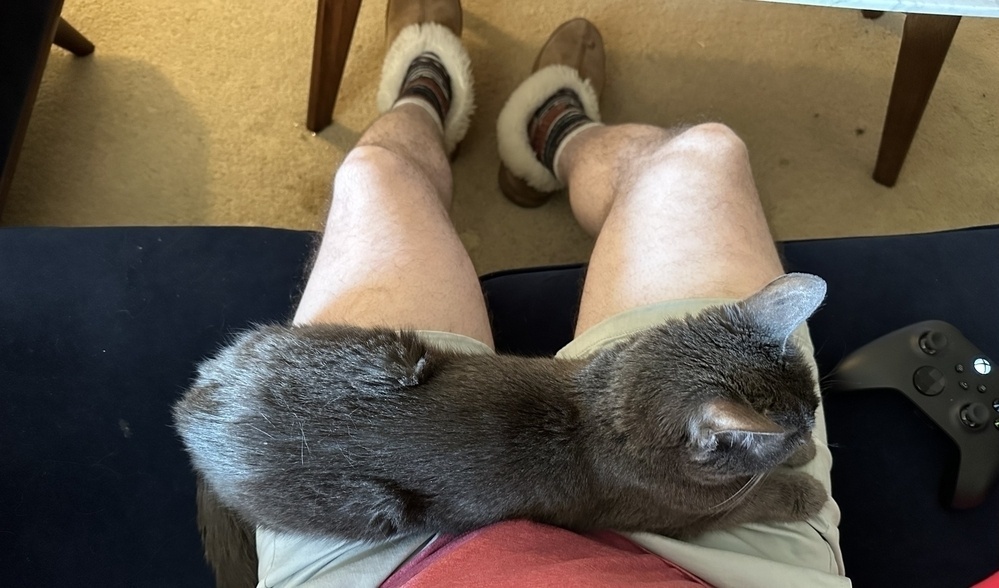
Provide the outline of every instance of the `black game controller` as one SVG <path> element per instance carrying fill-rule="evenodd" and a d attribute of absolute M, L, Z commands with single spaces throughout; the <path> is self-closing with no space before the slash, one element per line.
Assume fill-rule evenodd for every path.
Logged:
<path fill-rule="evenodd" d="M 946 322 L 933 320 L 914 324 L 883 336 L 863 346 L 844 358 L 830 375 L 828 390 L 834 392 L 884 388 L 900 390 L 956 442 L 960 452 L 956 483 L 950 503 L 953 508 L 971 508 L 981 504 L 999 474 L 999 368 L 963 336 L 959 330 Z"/>

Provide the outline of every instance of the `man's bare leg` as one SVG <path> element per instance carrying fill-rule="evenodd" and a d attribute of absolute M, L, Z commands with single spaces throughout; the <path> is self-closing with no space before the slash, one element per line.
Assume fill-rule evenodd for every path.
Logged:
<path fill-rule="evenodd" d="M 524 206 L 540 206 L 557 188 L 567 184 L 572 209 L 581 226 L 597 238 L 584 289 L 577 333 L 624 310 L 664 300 L 746 295 L 780 274 L 780 264 L 754 187 L 745 146 L 726 126 L 711 123 L 673 132 L 649 125 L 600 125 L 599 98 L 606 78 L 603 39 L 598 29 L 589 21 L 577 17 L 556 28 L 538 54 L 534 72 L 511 93 L 496 123 L 502 164 L 499 187 L 511 201 Z"/>
<path fill-rule="evenodd" d="M 445 331 L 466 335 L 493 346 L 480 285 L 472 265 L 448 218 L 452 179 L 439 125 L 423 107 L 406 103 L 383 115 L 368 129 L 337 171 L 329 214 L 319 251 L 293 322 L 298 324 L 335 322 L 355 325 Z M 260 528 L 256 534 L 260 585 L 296 586 L 306 578 L 307 585 L 378 585 L 402 562 L 425 543 L 429 536 L 411 536 L 381 543 L 342 541 L 274 532 Z"/>
<path fill-rule="evenodd" d="M 321 245 L 294 320 L 296 324 L 329 322 L 446 331 L 467 335 L 492 346 L 490 328 L 477 276 L 464 248 L 456 234 L 447 212 L 451 200 L 452 178 L 439 126 L 423 108 L 409 104 L 400 106 L 380 117 L 366 132 L 345 159 L 335 176 L 332 202 Z"/>
<path fill-rule="evenodd" d="M 334 182 L 332 201 L 323 237 L 294 320 L 295 324 L 336 323 L 449 332 L 469 336 L 492 348 L 492 339 L 483 297 L 475 271 L 448 217 L 453 182 L 447 154 L 463 137 L 474 105 L 468 54 L 460 43 L 461 9 L 457 0 L 391 0 L 386 12 L 387 48 L 376 104 L 383 114 L 363 135 L 338 169 Z M 430 537 L 411 536 L 378 543 L 316 538 L 257 529 L 260 585 L 378 585 Z M 434 339 L 481 352 L 483 347 L 453 336 Z"/>
<path fill-rule="evenodd" d="M 576 330 L 577 336 L 601 321 L 625 311 L 663 301 L 705 298 L 745 298 L 784 272 L 753 182 L 746 146 L 730 129 L 718 123 L 670 131 L 643 125 L 592 126 L 579 132 L 566 143 L 557 164 L 559 175 L 567 181 L 572 209 L 579 223 L 597 238 L 586 278 Z M 843 574 L 842 558 L 838 546 L 839 509 L 832 501 L 810 522 L 773 531 L 765 526 L 740 528 L 721 533 L 709 533 L 690 542 L 707 549 L 682 562 L 689 569 L 716 569 L 720 552 L 737 552 L 824 573 Z M 820 405 L 815 432 L 817 457 L 802 467 L 829 488 L 831 456 L 826 445 L 824 418 Z M 642 545 L 661 556 L 669 554 L 668 541 L 648 535 Z"/>
<path fill-rule="evenodd" d="M 579 223 L 597 239 L 587 273 L 576 332 L 580 333 L 604 319 L 625 310 L 665 300 L 716 297 L 742 297 L 757 290 L 783 272 L 755 187 L 744 143 L 728 128 L 719 124 L 704 124 L 675 132 L 645 125 L 594 126 L 581 131 L 565 145 L 558 161 L 558 175 L 568 183 L 571 207 Z"/>
<path fill-rule="evenodd" d="M 599 98 L 605 76 L 602 37 L 592 22 L 573 18 L 556 29 L 537 56 L 535 71 L 511 93 L 499 116 L 497 131 L 501 160 L 500 188 L 509 200 L 524 206 L 542 205 L 557 188 L 567 185 L 574 216 L 596 240 L 585 282 L 576 328 L 576 338 L 559 352 L 559 357 L 582 358 L 641 330 L 711 305 L 752 294 L 784 272 L 756 192 L 744 143 L 725 125 L 709 124 L 671 131 L 647 125 L 600 125 Z M 741 582 L 748 577 L 773 578 L 775 571 L 790 565 L 788 585 L 813 585 L 799 569 L 843 574 L 836 529 L 840 514 L 831 500 L 819 515 L 808 522 L 775 529 L 762 525 L 706 534 L 683 544 L 648 533 L 633 537 L 646 548 L 693 571 L 715 574 L 719 584 Z M 802 467 L 828 487 L 831 456 L 825 445 L 824 423 L 819 406 L 815 431 L 816 458 Z M 725 564 L 735 554 L 750 556 L 729 578 Z M 806 335 L 798 338 L 806 355 L 810 350 Z"/>

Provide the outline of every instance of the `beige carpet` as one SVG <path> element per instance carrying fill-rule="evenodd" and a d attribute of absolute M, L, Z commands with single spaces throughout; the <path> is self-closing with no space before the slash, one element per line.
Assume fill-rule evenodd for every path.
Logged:
<path fill-rule="evenodd" d="M 766 212 L 778 239 L 923 231 L 999 222 L 999 20 L 965 19 L 961 24 L 897 187 L 888 190 L 870 180 L 902 26 L 901 14 L 868 22 L 855 11 L 738 0 L 561 0 L 550 2 L 466 0 L 466 34 L 477 79 L 478 115 L 455 163 L 454 221 L 479 271 L 585 259 L 591 242 L 574 224 L 564 197 L 538 210 L 521 210 L 503 200 L 496 187 L 495 117 L 505 98 L 527 72 L 537 48 L 558 23 L 577 14 L 588 17 L 602 29 L 609 54 L 608 88 L 603 111 L 608 121 L 640 121 L 664 125 L 720 119 L 736 129 L 748 143 Z M 78 60 L 56 48 L 52 52 L 2 223 L 6 225 L 258 225 L 310 229 L 320 228 L 333 169 L 375 114 L 373 102 L 381 54 L 384 0 L 365 0 L 332 127 L 315 137 L 303 128 L 316 6 L 314 0 L 238 2 L 230 0 L 132 1 L 67 0 L 63 15 L 98 45 L 94 56 Z"/>

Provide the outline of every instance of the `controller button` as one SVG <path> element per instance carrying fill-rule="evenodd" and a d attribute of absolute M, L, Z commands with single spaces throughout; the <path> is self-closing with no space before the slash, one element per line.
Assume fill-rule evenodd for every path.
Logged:
<path fill-rule="evenodd" d="M 946 381 L 942 372 L 931 366 L 924 366 L 916 370 L 913 376 L 913 383 L 917 390 L 924 395 L 933 396 L 940 394 L 945 388 Z"/>
<path fill-rule="evenodd" d="M 982 375 L 986 375 L 990 373 L 992 368 L 991 364 L 989 360 L 983 357 L 979 357 L 974 360 L 973 364 L 975 369 L 978 373 Z"/>
<path fill-rule="evenodd" d="M 992 406 L 996 412 L 999 412 L 999 399 L 994 399 L 993 402 Z"/>
<path fill-rule="evenodd" d="M 960 381 L 959 384 L 959 385 L 962 389 L 967 390 L 969 389 L 969 385 L 968 382 L 964 381 Z"/>
<path fill-rule="evenodd" d="M 958 373 L 963 373 L 965 369 L 965 367 L 961 364 L 956 364 L 955 367 L 955 371 Z"/>
<path fill-rule="evenodd" d="M 919 339 L 919 346 L 927 355 L 934 355 L 939 351 L 946 347 L 948 343 L 947 337 L 942 333 L 934 331 L 929 331 L 922 334 Z"/>
<path fill-rule="evenodd" d="M 977 389 L 979 393 L 983 393 L 987 392 L 987 388 L 986 385 L 982 384 L 980 384 L 977 388 Z"/>
<path fill-rule="evenodd" d="M 996 429 L 999 430 L 999 419 L 996 419 L 993 423 Z"/>
<path fill-rule="evenodd" d="M 960 414 L 961 421 L 967 427 L 975 429 L 982 427 L 988 422 L 989 416 L 986 406 L 980 403 L 972 403 L 962 408 Z"/>

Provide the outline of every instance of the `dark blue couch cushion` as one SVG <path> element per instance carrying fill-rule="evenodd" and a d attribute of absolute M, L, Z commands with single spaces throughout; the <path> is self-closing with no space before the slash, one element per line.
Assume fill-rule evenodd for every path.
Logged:
<path fill-rule="evenodd" d="M 194 480 L 170 422 L 169 407 L 189 383 L 196 362 L 214 351 L 229 335 L 254 323 L 288 320 L 295 305 L 314 238 L 311 233 L 249 228 L 104 228 L 100 229 L 0 229 L 0 505 L 0 554 L 5 586 L 210 586 L 212 577 L 203 562 L 194 519 Z M 841 527 L 848 571 L 857 586 L 966 586 L 999 569 L 999 494 L 994 492 L 985 506 L 967 512 L 942 509 L 936 491 L 952 448 L 898 393 L 873 392 L 863 398 L 826 398 L 830 438 L 835 445 L 834 492 L 845 513 Z M 987 354 L 999 359 L 999 312 L 989 305 L 998 298 L 999 228 L 916 236 L 795 242 L 783 245 L 789 269 L 819 273 L 831 284 L 828 301 L 811 322 L 819 360 L 825 373 L 848 351 L 889 330 L 921 319 L 938 318 L 954 323 Z M 498 346 L 503 351 L 533 354 L 551 353 L 570 339 L 584 270 L 577 266 L 501 273 L 483 279 Z"/>
<path fill-rule="evenodd" d="M 209 586 L 214 583 L 203 558 L 195 522 L 194 481 L 179 441 L 170 426 L 169 408 L 192 376 L 195 362 L 213 352 L 228 335 L 253 323 L 286 320 L 298 293 L 313 234 L 243 228 L 195 228 L 173 229 L 118 228 L 112 229 L 0 229 L 0 506 L 0 561 L 6 586 Z"/>

